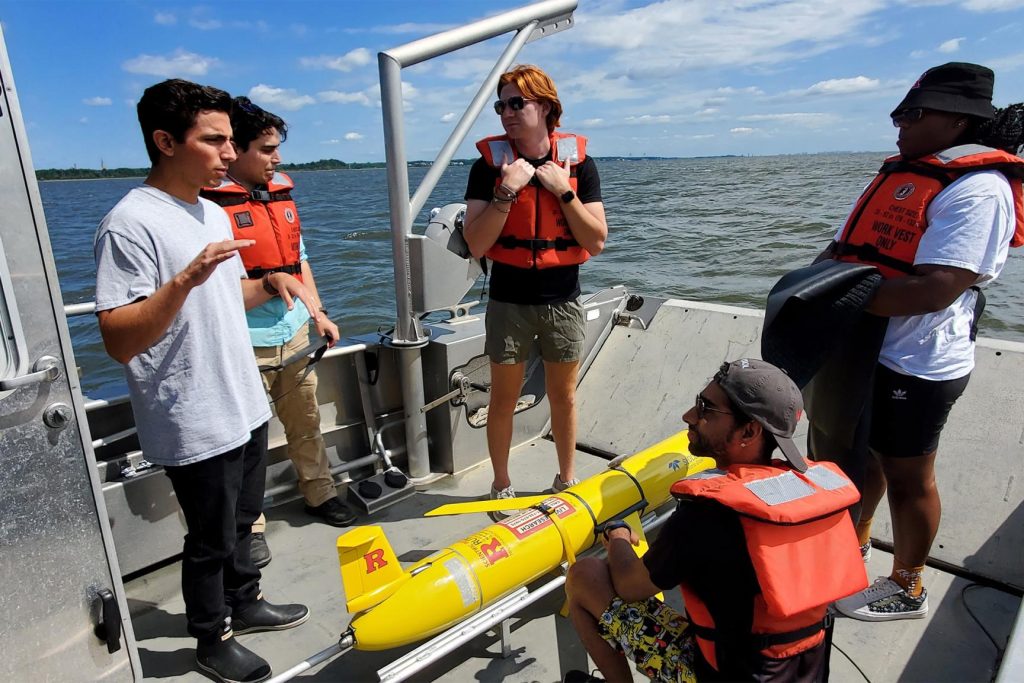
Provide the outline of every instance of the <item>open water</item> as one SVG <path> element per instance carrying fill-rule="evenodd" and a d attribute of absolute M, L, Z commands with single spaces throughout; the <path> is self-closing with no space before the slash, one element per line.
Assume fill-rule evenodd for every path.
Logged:
<path fill-rule="evenodd" d="M 809 263 L 825 246 L 885 154 L 865 153 L 598 162 L 610 233 L 606 250 L 581 268 L 584 293 L 619 284 L 642 294 L 692 299 L 760 308 L 773 283 L 785 272 Z M 385 169 L 292 173 L 308 252 L 321 297 L 345 336 L 391 328 L 396 318 Z M 101 218 L 139 179 L 44 182 L 40 187 L 65 304 L 92 301 L 95 278 L 91 239 Z M 1012 253 L 1001 278 L 987 289 L 989 301 L 982 323 L 983 335 L 1024 341 L 1024 253 Z M 104 354 L 93 315 L 68 319 L 86 394 L 108 398 L 125 392 L 122 369 Z M 423 232 L 428 208 L 462 200 L 469 168 L 454 166 L 444 175 L 414 229 Z M 426 169 L 412 168 L 411 185 L 415 188 Z M 467 298 L 481 298 L 479 286 Z"/>

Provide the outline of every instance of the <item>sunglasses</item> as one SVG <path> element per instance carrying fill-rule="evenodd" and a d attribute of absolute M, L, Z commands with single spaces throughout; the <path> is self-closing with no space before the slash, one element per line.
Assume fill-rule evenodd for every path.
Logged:
<path fill-rule="evenodd" d="M 715 412 L 725 414 L 732 414 L 731 411 L 713 407 L 708 402 L 702 394 L 698 393 L 696 396 L 695 404 L 698 420 L 704 420 L 706 412 Z"/>
<path fill-rule="evenodd" d="M 521 111 L 525 106 L 527 102 L 536 101 L 534 100 L 525 98 L 521 96 L 513 96 L 505 100 L 496 100 L 493 105 L 495 111 L 498 115 L 502 115 L 507 107 L 516 112 Z"/>
<path fill-rule="evenodd" d="M 895 127 L 900 127 L 905 124 L 915 123 L 923 118 L 925 111 L 922 107 L 906 109 L 896 112 L 891 116 L 892 122 Z"/>

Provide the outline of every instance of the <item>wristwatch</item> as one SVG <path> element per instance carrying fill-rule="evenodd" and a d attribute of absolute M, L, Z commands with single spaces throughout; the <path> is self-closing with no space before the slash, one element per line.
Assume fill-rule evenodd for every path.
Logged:
<path fill-rule="evenodd" d="M 576 196 L 573 190 L 570 189 L 561 195 L 560 198 L 561 202 L 566 204 L 571 202 Z"/>
<path fill-rule="evenodd" d="M 609 532 L 615 529 L 623 528 L 630 529 L 629 524 L 621 520 L 614 520 L 606 523 L 603 527 L 602 534 L 606 540 L 609 540 Z"/>

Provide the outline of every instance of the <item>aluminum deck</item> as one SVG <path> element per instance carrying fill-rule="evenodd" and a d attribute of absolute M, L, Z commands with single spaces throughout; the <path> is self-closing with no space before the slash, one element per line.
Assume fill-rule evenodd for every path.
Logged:
<path fill-rule="evenodd" d="M 874 683 L 890 681 L 990 681 L 997 665 L 997 650 L 968 612 L 961 592 L 971 582 L 929 567 L 926 576 L 931 611 L 925 619 L 871 624 L 839 619 L 831 661 L 833 682 L 864 680 L 851 661 Z M 298 500 L 269 510 L 268 541 L 275 557 L 264 571 L 263 588 L 271 601 L 300 601 L 310 606 L 311 620 L 291 631 L 240 636 L 240 641 L 269 660 L 276 675 L 335 643 L 348 622 L 335 549 L 338 530 L 305 518 Z M 585 667 L 585 654 L 569 622 L 556 615 L 565 595 L 561 588 L 511 620 L 511 657 L 502 658 L 500 636 L 492 630 L 408 680 L 420 681 L 559 681 L 565 670 Z M 125 584 L 146 680 L 207 681 L 194 667 L 194 641 L 186 636 L 179 563 L 174 563 Z M 490 485 L 490 468 L 484 463 L 361 522 L 382 525 L 402 563 L 413 562 L 490 523 L 483 514 L 423 519 L 422 513 L 440 504 L 474 499 Z M 304 673 L 300 678 L 317 681 L 376 681 L 376 671 L 413 648 L 409 647 L 385 652 L 350 652 Z M 1000 646 L 1005 643 L 1021 601 L 1013 594 L 986 587 L 968 589 L 966 603 Z M 554 445 L 542 438 L 514 450 L 512 460 L 517 487 L 522 494 L 538 493 L 549 485 L 555 469 Z M 580 478 L 599 472 L 606 464 L 601 458 L 577 452 Z M 875 548 L 868 571 L 871 576 L 887 573 L 892 556 Z M 667 596 L 678 605 L 677 592 Z"/>

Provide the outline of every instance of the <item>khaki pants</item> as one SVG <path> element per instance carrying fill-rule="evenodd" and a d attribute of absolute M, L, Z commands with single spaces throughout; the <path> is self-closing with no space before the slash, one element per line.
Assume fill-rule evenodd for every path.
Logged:
<path fill-rule="evenodd" d="M 284 428 L 287 440 L 287 454 L 296 471 L 299 491 L 309 506 L 318 506 L 337 494 L 329 469 L 329 463 L 320 429 L 320 415 L 316 398 L 317 379 L 315 371 L 309 373 L 296 387 L 296 383 L 305 371 L 307 363 L 300 361 L 282 370 L 261 372 L 264 387 L 274 404 L 277 416 Z M 308 345 L 308 332 L 304 325 L 295 336 L 283 346 L 253 348 L 257 364 L 262 366 L 279 364 Z M 262 514 L 251 529 L 255 534 L 265 531 L 265 518 Z"/>

